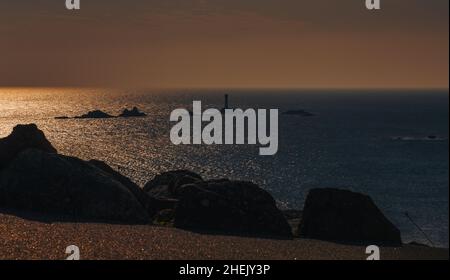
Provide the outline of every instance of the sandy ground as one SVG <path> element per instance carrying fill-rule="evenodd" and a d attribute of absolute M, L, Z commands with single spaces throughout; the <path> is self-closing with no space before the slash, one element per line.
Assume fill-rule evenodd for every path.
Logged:
<path fill-rule="evenodd" d="M 344 245 L 321 241 L 305 239 L 285 240 L 278 240 L 199 234 L 172 228 L 152 226 L 134 226 L 99 224 L 58 223 L 46 223 L 31 221 L 5 214 L 0 214 L 0 259 L 64 259 L 68 256 L 65 253 L 67 245 L 77 245 L 80 249 L 81 259 L 121 259 L 169 260 L 173 259 L 206 260 L 212 259 L 227 260 L 250 260 L 254 259 L 267 260 L 340 259 L 366 259 L 365 247 Z M 449 259 L 448 249 L 439 249 L 408 245 L 400 248 L 381 248 L 381 259 Z"/>

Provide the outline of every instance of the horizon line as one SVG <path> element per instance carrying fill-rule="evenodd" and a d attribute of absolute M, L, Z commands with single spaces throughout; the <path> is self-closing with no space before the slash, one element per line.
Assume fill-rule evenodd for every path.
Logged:
<path fill-rule="evenodd" d="M 449 91 L 449 87 L 376 87 L 260 87 L 256 86 L 252 87 L 228 87 L 224 86 L 218 87 L 196 86 L 189 87 L 189 86 L 181 87 L 183 86 L 163 87 L 159 86 L 151 87 L 144 87 L 100 86 L 88 86 L 84 85 L 76 86 L 36 86 L 32 85 L 20 86 L 0 86 L 0 89 L 100 89 L 123 90 L 203 90 L 262 90 L 260 91 L 269 90 L 279 90 L 288 91 L 292 90 L 305 91 L 305 90 L 312 91 L 420 91 L 424 90 L 433 91 Z"/>

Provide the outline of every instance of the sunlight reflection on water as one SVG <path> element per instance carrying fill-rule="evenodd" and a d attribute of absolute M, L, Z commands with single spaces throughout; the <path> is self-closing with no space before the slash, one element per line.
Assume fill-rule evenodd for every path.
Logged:
<path fill-rule="evenodd" d="M 96 89 L 0 89 L 0 137 L 7 136 L 16 124 L 37 123 L 60 153 L 82 158 L 103 160 L 142 186 L 157 173 L 175 169 L 189 169 L 201 174 L 206 178 L 226 177 L 254 181 L 271 192 L 280 204 L 289 207 L 301 207 L 308 190 L 314 187 L 346 187 L 369 194 L 402 231 L 405 240 L 424 240 L 403 216 L 404 211 L 410 212 L 438 244 L 448 246 L 448 104 L 448 94 L 440 95 L 425 99 L 421 97 L 393 98 L 388 94 L 376 98 L 347 95 L 338 96 L 334 93 L 313 94 L 292 92 L 280 95 L 276 92 L 252 93 L 231 92 L 231 103 L 244 107 L 292 109 L 302 108 L 317 113 L 317 117 L 307 118 L 280 116 L 280 151 L 275 157 L 259 157 L 257 147 L 245 145 L 221 146 L 174 146 L 169 139 L 170 124 L 169 119 L 170 112 L 177 108 L 190 108 L 193 100 L 201 100 L 205 107 L 223 107 L 223 91 L 216 91 L 210 94 L 200 91 L 123 91 Z M 55 120 L 55 116 L 76 116 L 98 108 L 116 116 L 125 108 L 137 107 L 149 115 L 145 118 L 87 120 L 83 119 Z M 426 136 L 432 133 L 442 137 L 444 141 L 393 141 L 392 136 Z"/>

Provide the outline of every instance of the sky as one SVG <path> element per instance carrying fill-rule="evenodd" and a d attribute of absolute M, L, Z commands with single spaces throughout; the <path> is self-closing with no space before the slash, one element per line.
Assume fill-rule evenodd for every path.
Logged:
<path fill-rule="evenodd" d="M 363 0 L 81 0 L 81 11 L 69 11 L 65 9 L 65 0 L 0 0 L 0 86 L 83 86 L 179 88 L 437 88 L 448 88 L 449 62 L 449 0 L 381 0 L 382 10 L 368 11 Z"/>

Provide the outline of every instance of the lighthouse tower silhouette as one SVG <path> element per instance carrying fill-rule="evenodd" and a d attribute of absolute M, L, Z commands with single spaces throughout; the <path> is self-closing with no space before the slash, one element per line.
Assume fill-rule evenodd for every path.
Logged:
<path fill-rule="evenodd" d="M 225 97 L 224 109 L 229 109 L 229 95 L 227 94 L 225 94 L 224 99 Z"/>
<path fill-rule="evenodd" d="M 224 99 L 224 106 L 221 110 L 221 113 L 224 114 L 225 114 L 225 110 L 228 109 L 229 109 L 229 96 L 230 95 L 226 94 L 224 96 L 225 101 Z"/>

